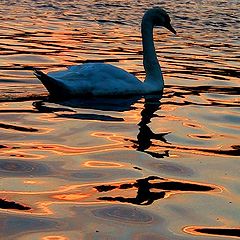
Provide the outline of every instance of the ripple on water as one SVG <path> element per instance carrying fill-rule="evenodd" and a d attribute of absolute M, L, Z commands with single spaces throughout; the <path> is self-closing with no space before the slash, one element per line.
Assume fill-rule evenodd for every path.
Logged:
<path fill-rule="evenodd" d="M 134 239 L 135 240 L 170 240 L 170 238 L 161 236 L 160 235 L 159 233 L 152 233 L 154 232 L 149 233 L 143 232 L 142 232 L 135 234 Z"/>
<path fill-rule="evenodd" d="M 14 210 L 4 211 L 0 217 L 2 237 L 8 239 L 61 239 L 61 234 L 67 238 L 106 239 L 157 239 L 164 239 L 239 238 L 237 207 L 233 200 L 239 200 L 237 162 L 240 154 L 239 139 L 239 50 L 239 1 L 235 0 L 165 1 L 153 0 L 139 1 L 131 0 L 67 1 L 23 0 L 0 0 L 0 7 L 0 108 L 1 128 L 0 143 L 0 176 L 4 181 L 5 195 L 0 197 L 2 204 L 24 209 L 15 216 Z M 47 91 L 32 74 L 32 67 L 37 67 L 47 72 L 92 61 L 109 63 L 122 68 L 144 80 L 140 31 L 140 20 L 145 9 L 161 4 L 168 12 L 179 35 L 173 36 L 164 29 L 155 29 L 155 44 L 165 79 L 164 95 L 158 103 L 153 104 L 140 97 L 132 99 L 92 99 L 55 103 L 47 100 Z M 25 211 L 25 207 L 46 204 L 52 212 L 51 219 L 45 216 L 41 218 L 35 210 Z M 95 161 L 116 162 L 116 167 L 98 166 Z M 190 221 L 194 226 L 192 232 L 183 231 Z M 79 212 L 73 212 L 67 207 L 82 208 Z M 209 218 L 214 221 L 210 226 L 200 226 L 209 222 Z M 55 219 L 60 215 L 64 215 L 59 224 Z M 220 204 L 225 201 L 234 203 L 228 205 Z M 164 228 L 168 229 L 168 236 L 163 232 Z M 220 184 L 227 190 L 220 191 Z M 206 201 L 200 201 L 203 194 Z M 41 128 L 50 125 L 51 129 Z M 147 177 L 152 175 L 165 177 Z"/>
<path fill-rule="evenodd" d="M 194 170 L 188 167 L 184 166 L 183 165 L 171 162 L 165 162 L 153 161 L 155 162 L 151 162 L 147 163 L 147 167 L 155 171 L 155 172 L 159 172 L 168 174 L 176 176 L 182 176 L 189 177 L 194 175 Z"/>
<path fill-rule="evenodd" d="M 92 210 L 92 213 L 97 217 L 108 220 L 120 221 L 120 222 L 136 224 L 141 223 L 150 224 L 154 220 L 153 216 L 149 215 L 150 214 L 145 211 L 141 210 L 134 207 L 119 205 L 115 206 L 111 206 Z"/>
<path fill-rule="evenodd" d="M 86 182 L 90 181 L 94 181 L 93 180 L 98 182 L 101 181 L 114 180 L 132 177 L 132 178 L 140 176 L 138 175 L 140 174 L 135 171 L 127 169 L 113 169 L 105 168 L 107 169 L 100 168 L 102 169 L 97 168 L 99 169 L 91 170 L 87 170 L 89 169 L 83 170 L 73 170 L 68 172 L 67 170 L 65 173 L 65 170 L 63 175 L 67 176 L 67 179 L 73 178 L 72 179 Z"/>
<path fill-rule="evenodd" d="M 47 231 L 60 228 L 60 223 L 57 221 L 53 219 L 49 219 L 38 217 L 27 217 L 29 216 L 24 217 L 15 215 L 11 216 L 6 217 L 0 216 L 0 218 L 2 225 L 1 229 L 3 229 L 3 231 L 1 231 L 1 236 L 5 239 L 17 239 L 13 236 L 15 236 L 15 234 L 22 234 L 27 235 L 27 233 Z"/>
<path fill-rule="evenodd" d="M 25 176 L 23 177 L 32 176 L 47 176 L 51 174 L 51 169 L 45 164 L 37 162 L 26 161 L 18 160 L 14 160 L 10 159 L 12 160 L 0 160 L 0 172 L 2 176 L 15 176 L 13 177 L 20 176 Z"/>

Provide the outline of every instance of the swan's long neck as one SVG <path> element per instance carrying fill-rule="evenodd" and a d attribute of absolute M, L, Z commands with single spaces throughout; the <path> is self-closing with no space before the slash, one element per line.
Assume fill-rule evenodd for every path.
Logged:
<path fill-rule="evenodd" d="M 141 26 L 142 39 L 143 49 L 143 63 L 146 74 L 146 77 L 144 82 L 160 87 L 160 88 L 163 87 L 163 78 L 160 65 L 159 64 L 156 53 L 154 45 L 153 36 L 153 21 L 152 21 L 150 16 L 145 15 L 143 18 Z"/>

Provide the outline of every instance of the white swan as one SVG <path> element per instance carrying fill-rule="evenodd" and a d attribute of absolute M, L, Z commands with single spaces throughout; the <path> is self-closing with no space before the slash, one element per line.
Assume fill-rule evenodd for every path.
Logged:
<path fill-rule="evenodd" d="M 170 23 L 170 18 L 166 11 L 158 7 L 147 10 L 143 17 L 141 27 L 143 50 L 143 62 L 146 75 L 144 82 L 141 81 L 131 74 L 124 70 L 109 64 L 101 63 L 88 63 L 69 67 L 66 71 L 52 72 L 47 75 L 39 70 L 35 69 L 34 74 L 38 77 L 49 92 L 51 97 L 64 98 L 74 97 L 87 95 L 100 96 L 110 96 L 133 95 L 150 94 L 162 91 L 164 86 L 163 78 L 160 66 L 156 54 L 153 39 L 153 26 L 163 26 L 175 34 L 177 34 Z"/>

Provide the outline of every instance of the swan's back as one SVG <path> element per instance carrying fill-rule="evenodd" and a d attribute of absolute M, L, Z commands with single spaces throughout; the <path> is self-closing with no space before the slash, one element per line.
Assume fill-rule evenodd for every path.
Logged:
<path fill-rule="evenodd" d="M 72 94 L 77 95 L 81 93 L 85 95 L 88 94 L 99 96 L 100 95 L 128 95 L 139 90 L 139 94 L 141 94 L 142 84 L 144 84 L 140 81 L 133 75 L 124 70 L 109 64 L 101 63 L 87 63 L 81 65 L 73 66 L 69 67 L 66 71 L 54 72 L 47 74 L 51 77 L 57 80 L 62 82 L 71 90 Z"/>

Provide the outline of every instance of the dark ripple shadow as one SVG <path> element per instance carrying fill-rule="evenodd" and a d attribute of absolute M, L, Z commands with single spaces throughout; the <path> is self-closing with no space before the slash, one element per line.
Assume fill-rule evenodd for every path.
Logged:
<path fill-rule="evenodd" d="M 99 19 L 95 21 L 99 22 L 97 23 L 106 24 L 104 23 L 109 24 L 109 23 L 113 24 L 124 25 L 128 25 L 124 22 L 115 20 L 107 20 L 103 19 Z"/>
<path fill-rule="evenodd" d="M 112 121 L 121 122 L 125 120 L 123 118 L 119 118 L 105 115 L 95 114 L 57 114 L 57 117 L 68 118 L 83 120 L 94 120 L 107 122 L 108 121 Z"/>
<path fill-rule="evenodd" d="M 35 113 L 37 112 L 34 110 L 20 109 L 2 109 L 1 111 L 0 109 L 0 114 L 3 113 L 32 113 L 30 114 Z"/>
<path fill-rule="evenodd" d="M 1 123 L 0 124 L 0 128 L 13 130 L 23 132 L 38 132 L 39 130 L 34 128 L 19 126 L 9 124 Z"/>
<path fill-rule="evenodd" d="M 166 85 L 166 89 L 167 87 L 170 91 L 171 89 L 174 96 L 178 96 L 184 98 L 186 94 L 187 95 L 193 95 L 200 96 L 201 93 L 214 93 L 230 95 L 239 95 L 240 89 L 240 87 L 234 87 L 226 86 L 222 87 L 218 86 L 180 86 L 170 85 Z"/>
<path fill-rule="evenodd" d="M 184 65 L 184 69 L 182 70 L 171 70 L 171 73 L 177 74 L 181 75 L 183 72 L 190 75 L 205 76 L 220 76 L 220 79 L 222 79 L 222 76 L 232 77 L 236 77 L 239 78 L 240 76 L 240 71 L 235 69 L 230 68 L 226 69 L 228 68 L 209 68 L 211 67 L 206 68 L 202 69 L 204 68 L 193 66 L 189 66 Z M 179 57 L 173 56 L 172 57 L 168 56 L 168 59 L 179 60 L 184 60 L 184 59 Z M 206 62 L 214 62 L 213 60 L 207 59 Z M 192 61 L 196 60 L 194 58 L 190 59 L 188 57 L 188 61 L 192 60 Z M 209 45 L 208 48 L 211 48 L 215 46 L 213 45 Z M 178 63 L 178 65 L 182 65 L 181 63 Z M 224 80 L 227 78 L 223 78 Z M 200 60 L 203 61 L 203 59 Z M 216 46 L 215 47 L 219 47 L 217 46 Z"/>
<path fill-rule="evenodd" d="M 164 100 L 162 104 L 167 105 L 173 105 L 184 106 L 191 105 L 204 106 L 225 107 L 239 107 L 239 101 L 235 100 L 234 102 L 230 103 L 219 102 L 216 100 L 212 99 L 208 99 L 208 103 L 198 103 L 187 100 L 187 96 L 193 96 L 191 95 L 199 96 L 203 93 L 226 94 L 224 95 L 238 96 L 240 91 L 240 87 L 230 87 L 226 86 L 222 87 L 204 86 L 193 86 L 189 87 L 185 86 L 178 86 L 168 85 L 165 87 L 169 89 L 168 93 L 164 96 L 163 97 Z M 167 100 L 172 98 L 175 96 L 183 99 L 183 102 L 178 102 L 169 100 Z"/>
<path fill-rule="evenodd" d="M 150 155 L 153 157 L 157 158 L 161 158 L 168 157 L 169 155 L 169 151 L 172 150 L 183 152 L 191 152 L 202 154 L 208 153 L 209 155 L 236 156 L 240 156 L 240 145 L 233 145 L 228 149 L 221 149 L 201 148 L 194 147 L 182 146 L 174 145 L 170 143 L 167 144 L 169 145 L 154 144 L 148 139 L 146 140 L 150 142 L 146 144 L 144 141 L 140 142 L 133 139 L 129 139 L 125 138 L 124 140 L 128 142 L 133 142 L 134 144 L 130 147 L 139 151 L 141 151 Z M 146 150 L 146 148 L 150 148 L 151 147 L 158 148 L 158 150 L 164 149 L 163 153 L 154 152 Z M 139 143 L 140 145 L 141 148 L 139 148 Z"/>
<path fill-rule="evenodd" d="M 201 153 L 207 153 L 217 155 L 235 156 L 240 156 L 240 145 L 233 145 L 232 144 L 231 149 L 210 149 L 196 148 L 192 147 L 178 146 L 167 146 L 167 148 L 183 151 L 195 151 Z"/>
<path fill-rule="evenodd" d="M 201 234 L 208 235 L 223 236 L 236 237 L 240 238 L 240 228 L 216 228 L 206 227 L 208 228 L 200 227 L 187 227 L 183 229 L 185 230 L 184 231 L 188 233 L 198 234 L 199 236 L 199 232 Z"/>
<path fill-rule="evenodd" d="M 31 208 L 27 206 L 25 206 L 21 204 L 17 203 L 13 201 L 8 201 L 4 199 L 1 199 L 0 197 L 0 208 L 3 209 L 8 209 L 23 210 L 30 210 Z"/>
<path fill-rule="evenodd" d="M 107 192 L 118 189 L 118 190 L 123 189 L 137 189 L 137 193 L 136 197 L 129 198 L 120 196 L 114 197 L 108 197 L 110 196 L 103 197 L 99 197 L 98 200 L 108 201 L 113 202 L 118 201 L 116 202 L 129 203 L 139 205 L 150 205 L 155 201 L 166 197 L 166 193 L 170 193 L 190 192 L 188 191 L 195 192 L 206 192 L 216 190 L 211 186 L 184 182 L 176 181 L 172 181 L 162 178 L 155 176 L 151 176 L 143 179 L 139 179 L 134 183 L 115 185 L 102 185 L 94 187 L 100 192 Z M 154 180 L 158 182 L 150 183 Z M 159 190 L 158 192 L 155 190 Z"/>

